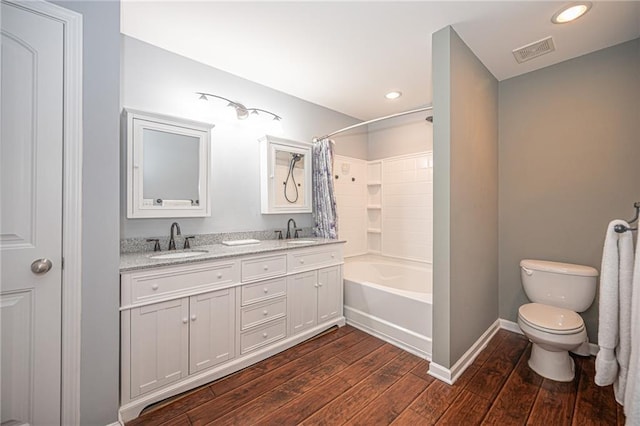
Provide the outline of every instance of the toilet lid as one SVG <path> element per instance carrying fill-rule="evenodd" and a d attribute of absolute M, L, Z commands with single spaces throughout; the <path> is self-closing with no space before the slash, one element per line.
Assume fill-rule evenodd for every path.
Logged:
<path fill-rule="evenodd" d="M 536 303 L 530 303 L 521 306 L 519 309 L 519 318 L 528 325 L 539 330 L 551 332 L 557 334 L 572 334 L 581 331 L 584 326 L 583 318 L 575 312 L 570 310 L 542 304 Z"/>

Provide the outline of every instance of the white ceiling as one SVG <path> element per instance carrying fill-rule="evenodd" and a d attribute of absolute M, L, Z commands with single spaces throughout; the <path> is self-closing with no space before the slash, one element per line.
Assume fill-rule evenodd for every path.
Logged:
<path fill-rule="evenodd" d="M 450 24 L 499 81 L 629 40 L 640 37 L 640 1 L 617 2 L 595 1 L 589 13 L 575 22 L 562 25 L 551 24 L 550 18 L 565 2 L 513 1 L 483 2 L 439 1 L 387 2 L 376 1 L 334 2 L 246 2 L 122 0 L 122 33 L 255 82 L 360 119 L 365 120 L 430 104 L 432 99 L 431 66 L 431 34 Z M 517 65 L 511 50 L 552 35 L 557 51 Z M 404 96 L 394 101 L 385 100 L 384 94 L 392 90 L 402 91 Z"/>

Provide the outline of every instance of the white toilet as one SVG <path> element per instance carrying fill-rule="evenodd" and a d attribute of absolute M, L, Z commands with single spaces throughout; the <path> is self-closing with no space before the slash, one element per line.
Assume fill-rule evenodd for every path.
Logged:
<path fill-rule="evenodd" d="M 575 369 L 573 360 L 569 355 L 568 351 L 583 355 L 588 355 L 588 340 L 583 318 L 576 312 L 583 312 L 591 306 L 595 297 L 598 270 L 588 266 L 537 260 L 522 260 L 520 263 L 522 283 L 527 297 L 533 302 L 520 306 L 518 314 L 518 325 L 532 343 L 532 350 L 528 364 L 539 375 L 553 380 L 566 382 L 573 380 Z"/>

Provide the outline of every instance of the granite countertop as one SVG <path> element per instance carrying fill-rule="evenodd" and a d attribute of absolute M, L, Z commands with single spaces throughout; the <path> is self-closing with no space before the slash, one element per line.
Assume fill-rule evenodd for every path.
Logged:
<path fill-rule="evenodd" d="M 281 251 L 312 247 L 329 244 L 343 243 L 346 241 L 317 238 L 302 238 L 299 240 L 264 240 L 259 243 L 246 245 L 232 246 L 217 244 L 196 246 L 189 250 L 178 250 L 175 252 L 183 252 L 203 250 L 207 251 L 207 253 L 197 256 L 185 258 L 161 259 L 152 259 L 150 256 L 174 253 L 174 251 L 126 253 L 120 255 L 120 272 L 126 272 L 164 266 L 172 266 L 226 258 L 242 255 L 260 254 Z M 290 241 L 309 241 L 309 243 L 299 243 L 291 244 Z"/>

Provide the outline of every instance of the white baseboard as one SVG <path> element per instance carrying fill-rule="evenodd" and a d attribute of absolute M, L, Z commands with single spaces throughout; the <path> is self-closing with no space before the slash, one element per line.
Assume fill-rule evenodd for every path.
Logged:
<path fill-rule="evenodd" d="M 512 321 L 503 319 L 499 319 L 500 327 L 502 329 L 519 334 L 523 335 L 524 334 L 517 323 Z"/>
<path fill-rule="evenodd" d="M 495 321 L 471 347 L 450 369 L 431 361 L 428 374 L 448 384 L 453 384 L 460 376 L 471 364 L 477 356 L 486 346 L 488 342 L 495 334 L 500 329 L 504 329 L 513 333 L 524 334 L 517 323 L 509 320 L 499 319 Z M 593 343 L 589 343 L 589 353 L 594 356 L 598 353 L 599 347 Z"/>
<path fill-rule="evenodd" d="M 485 348 L 487 344 L 500 328 L 500 320 L 496 320 L 461 357 L 450 369 L 433 362 L 430 363 L 428 374 L 448 384 L 453 384 L 472 363 L 481 351 Z"/>

